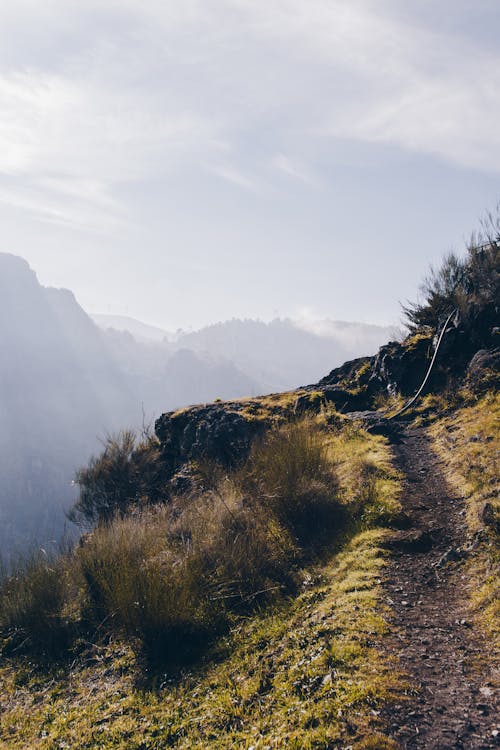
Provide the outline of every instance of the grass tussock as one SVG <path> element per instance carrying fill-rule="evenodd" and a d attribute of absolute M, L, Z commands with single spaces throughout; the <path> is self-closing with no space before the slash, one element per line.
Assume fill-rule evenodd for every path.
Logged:
<path fill-rule="evenodd" d="M 79 498 L 69 513 L 70 520 L 83 526 L 90 527 L 96 523 L 109 522 L 118 515 L 125 515 L 134 507 L 159 503 L 167 497 L 163 479 L 163 471 L 158 442 L 155 437 L 147 433 L 140 437 L 132 430 L 123 430 L 117 434 L 108 436 L 104 442 L 103 450 L 99 456 L 93 456 L 87 466 L 78 470 L 75 479 L 80 489 Z"/>
<path fill-rule="evenodd" d="M 113 642 L 87 654 L 68 671 L 53 673 L 45 680 L 27 663 L 15 670 L 9 664 L 0 668 L 2 725 L 0 735 L 10 750 L 30 747 L 45 750 L 56 747 L 153 750 L 165 747 L 194 748 L 292 748 L 296 750 L 314 750 L 349 746 L 356 750 L 369 747 L 395 748 L 385 734 L 378 710 L 400 690 L 398 674 L 392 663 L 383 660 L 375 645 L 388 629 L 379 601 L 379 584 L 385 562 L 381 530 L 370 530 L 355 535 L 347 545 L 326 563 L 311 569 L 298 595 L 239 621 L 218 645 L 217 658 L 184 673 L 175 681 L 159 676 L 155 690 L 137 690 L 137 669 L 130 647 Z"/>
<path fill-rule="evenodd" d="M 270 431 L 262 440 L 255 444 L 244 470 L 236 480 L 247 497 L 257 500 L 263 512 L 275 518 L 289 531 L 301 547 L 309 547 L 312 543 L 317 547 L 335 532 L 335 527 L 341 528 L 344 522 L 342 507 L 338 498 L 338 483 L 333 462 L 329 460 L 327 435 L 317 424 L 308 420 L 300 422 L 291 422 L 276 430 Z"/>
<path fill-rule="evenodd" d="M 13 653 L 21 649 L 28 649 L 40 657 L 53 657 L 68 645 L 71 619 L 65 610 L 68 597 L 68 581 L 67 556 L 50 559 L 44 551 L 31 555 L 18 570 L 6 577 L 2 583 L 0 591 L 0 631 L 4 637 L 4 652 Z"/>
<path fill-rule="evenodd" d="M 0 591 L 3 606 L 2 633 L 9 637 L 13 632 L 26 633 L 24 647 L 43 643 L 49 648 L 51 631 L 64 621 L 63 612 L 68 609 L 79 610 L 79 629 L 86 639 L 108 634 L 126 637 L 149 661 L 170 663 L 188 661 L 238 617 L 295 590 L 299 566 L 316 554 L 315 543 L 345 523 L 338 500 L 334 467 L 327 455 L 325 430 L 310 420 L 278 426 L 255 446 L 245 466 L 227 476 L 220 467 L 209 467 L 211 476 L 204 489 L 186 498 L 173 499 L 168 505 L 131 504 L 131 488 L 136 486 L 135 452 L 147 449 L 136 445 L 133 435 L 122 435 L 122 442 L 109 443 L 97 466 L 93 460 L 88 471 L 102 483 L 116 489 L 115 514 L 110 521 L 101 514 L 99 524 L 73 553 L 55 561 L 54 568 L 39 561 L 23 574 L 8 578 Z M 121 479 L 122 495 L 117 482 L 122 465 L 129 467 Z M 61 651 L 68 640 L 58 636 Z M 82 495 L 85 500 L 89 485 L 86 481 Z"/>
<path fill-rule="evenodd" d="M 500 551 L 500 503 L 499 499 L 500 455 L 500 395 L 489 393 L 472 405 L 460 409 L 438 421 L 430 429 L 437 449 L 448 465 L 448 479 L 464 495 L 466 503 L 466 517 L 470 537 L 469 544 L 471 548 L 468 563 L 472 594 L 472 604 L 477 620 L 496 647 L 492 651 L 498 654 L 500 645 L 500 579 L 499 575 Z"/>
<path fill-rule="evenodd" d="M 117 630 L 133 640 L 149 660 L 171 663 L 180 657 L 184 659 L 210 642 L 210 638 L 228 627 L 234 618 L 294 589 L 297 561 L 311 554 L 305 543 L 324 532 L 327 504 L 330 518 L 338 512 L 333 469 L 326 457 L 320 429 L 312 423 L 303 422 L 274 429 L 253 451 L 245 467 L 229 477 L 216 467 L 204 473 L 205 491 L 160 508 L 143 510 L 129 517 L 117 518 L 110 524 L 103 524 L 91 534 L 76 555 L 86 587 L 87 617 L 105 630 Z M 334 519 L 329 518 L 329 527 L 334 528 Z"/>

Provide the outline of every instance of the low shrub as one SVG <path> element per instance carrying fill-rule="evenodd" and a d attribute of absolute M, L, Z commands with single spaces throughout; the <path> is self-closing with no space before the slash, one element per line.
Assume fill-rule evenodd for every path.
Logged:
<path fill-rule="evenodd" d="M 470 319 L 479 318 L 481 327 L 487 319 L 495 320 L 496 305 L 500 294 L 500 203 L 494 213 L 489 213 L 482 222 L 482 230 L 472 236 L 464 256 L 460 257 L 451 252 L 447 254 L 438 268 L 431 268 L 420 287 L 422 300 L 402 307 L 407 323 L 411 331 L 415 331 L 424 326 L 436 327 L 441 322 L 456 308 L 460 313 L 462 320 L 466 322 Z"/>
<path fill-rule="evenodd" d="M 241 485 L 245 492 L 256 501 L 264 504 L 293 535 L 299 544 L 307 546 L 321 542 L 343 523 L 343 512 L 337 497 L 337 480 L 328 454 L 326 434 L 313 420 L 306 419 L 299 422 L 290 422 L 267 433 L 261 441 L 255 444 L 245 467 L 240 475 Z"/>
<path fill-rule="evenodd" d="M 116 518 L 113 523 L 96 529 L 77 553 L 87 591 L 86 617 L 97 632 L 118 630 L 131 639 L 147 656 L 166 661 L 175 661 L 180 648 L 186 654 L 188 646 L 216 626 L 204 581 L 204 573 L 187 540 L 172 540 L 167 533 L 168 513 L 162 510 L 157 512 L 147 511 L 127 519 Z"/>
<path fill-rule="evenodd" d="M 76 472 L 75 481 L 79 486 L 80 490 L 79 498 L 68 515 L 73 522 L 85 526 L 91 526 L 100 522 L 108 522 L 118 514 L 126 514 L 132 506 L 158 503 L 166 498 L 163 476 L 163 471 L 158 443 L 154 437 L 147 434 L 140 440 L 133 430 L 124 430 L 115 435 L 108 436 L 104 443 L 104 451 L 98 456 L 93 456 L 86 467 L 80 469 Z"/>
<path fill-rule="evenodd" d="M 4 651 L 16 651 L 29 650 L 35 653 L 53 657 L 64 652 L 70 640 L 71 625 L 63 612 L 68 596 L 67 566 L 68 560 L 66 556 L 50 560 L 43 551 L 31 556 L 18 570 L 5 578 L 0 587 L 0 631 L 4 640 Z"/>
<path fill-rule="evenodd" d="M 92 532 L 83 537 L 76 551 L 52 563 L 38 558 L 24 573 L 5 581 L 2 597 L 9 604 L 2 615 L 2 629 L 15 630 L 33 643 L 59 643 L 69 591 L 79 610 L 79 631 L 90 641 L 112 634 L 127 638 L 150 663 L 169 666 L 186 663 L 238 617 L 296 589 L 298 567 L 342 528 L 345 520 L 342 504 L 337 500 L 337 482 L 327 450 L 328 434 L 312 420 L 306 419 L 274 428 L 254 446 L 245 465 L 228 476 L 222 467 L 205 466 L 203 480 L 194 494 L 171 499 L 168 504 L 156 504 L 138 499 L 137 450 L 155 450 L 154 446 L 138 448 L 134 436 L 124 433 L 117 442 L 110 441 L 102 458 L 93 460 L 81 485 L 91 494 L 81 496 L 88 504 L 79 508 L 88 521 L 94 512 L 99 522 Z"/>
<path fill-rule="evenodd" d="M 180 520 L 180 528 L 187 529 L 181 533 L 189 536 L 194 553 L 199 557 L 201 566 L 205 572 L 212 599 L 221 603 L 226 611 L 241 611 L 271 598 L 284 589 L 290 590 L 294 583 L 292 564 L 298 550 L 286 529 L 261 504 L 248 502 L 231 480 L 226 480 L 214 491 L 208 492 L 188 508 L 185 517 Z"/>

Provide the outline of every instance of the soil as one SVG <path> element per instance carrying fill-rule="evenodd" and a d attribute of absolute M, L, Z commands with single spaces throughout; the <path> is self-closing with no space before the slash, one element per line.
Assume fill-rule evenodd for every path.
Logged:
<path fill-rule="evenodd" d="M 500 743 L 500 707 L 492 676 L 485 665 L 488 647 L 472 623 L 469 608 L 465 563 L 468 552 L 463 499 L 452 492 L 444 477 L 442 462 L 433 452 L 423 428 L 406 428 L 393 448 L 397 465 L 404 476 L 403 504 L 407 529 L 395 533 L 388 543 L 392 553 L 385 583 L 386 602 L 390 606 L 392 623 L 389 648 L 397 655 L 401 669 L 409 676 L 408 699 L 388 709 L 385 716 L 391 737 L 404 749 L 446 750 L 453 748 L 470 750 L 497 748 Z"/>

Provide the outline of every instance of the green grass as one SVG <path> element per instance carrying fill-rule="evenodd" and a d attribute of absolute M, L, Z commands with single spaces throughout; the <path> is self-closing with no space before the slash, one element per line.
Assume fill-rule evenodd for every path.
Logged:
<path fill-rule="evenodd" d="M 500 536 L 498 532 L 500 521 L 499 481 L 500 473 L 500 395 L 488 393 L 471 405 L 460 408 L 435 422 L 430 429 L 438 453 L 446 460 L 448 480 L 465 499 L 469 542 L 472 546 L 467 563 L 467 568 L 472 609 L 477 623 L 486 633 L 491 644 L 490 657 L 500 663 L 500 578 L 499 574 L 500 554 Z M 491 522 L 485 523 L 484 508 L 487 503 L 490 509 Z"/>
<path fill-rule="evenodd" d="M 263 513 L 256 529 L 238 527 L 237 543 L 231 543 L 235 509 L 241 508 L 241 485 L 237 478 L 224 480 L 195 504 L 177 507 L 178 523 L 167 530 L 181 545 L 186 526 L 192 531 L 187 557 L 195 550 L 198 533 L 208 539 L 208 568 L 218 557 L 224 541 L 235 552 L 234 569 L 228 574 L 229 557 L 226 549 L 219 581 L 231 585 L 243 559 L 251 565 L 251 551 L 267 538 L 272 550 L 286 557 L 286 568 L 293 577 L 293 586 L 274 597 L 252 600 L 251 605 L 236 610 L 229 604 L 227 625 L 190 666 L 186 664 L 180 672 L 162 671 L 144 660 L 133 644 L 142 634 L 126 624 L 129 605 L 115 601 L 104 616 L 117 619 L 107 638 L 82 644 L 65 668 L 36 663 L 30 655 L 4 656 L 0 671 L 0 735 L 4 748 L 114 748 L 150 750 L 167 747 L 192 748 L 329 748 L 339 746 L 392 748 L 379 717 L 379 709 L 403 689 L 395 665 L 378 647 L 387 626 L 379 592 L 385 563 L 383 522 L 398 511 L 399 477 L 392 467 L 390 451 L 384 438 L 371 436 L 356 427 L 333 431 L 326 429 L 327 414 L 316 419 L 322 445 L 311 448 L 311 471 L 318 474 L 318 467 L 332 477 L 332 498 L 350 520 L 334 535 L 330 549 L 323 547 L 320 555 L 312 548 L 308 562 L 292 525 L 283 523 L 261 496 L 251 509 Z M 133 516 L 106 533 L 122 535 L 116 543 L 101 531 L 88 539 L 79 555 L 89 554 L 91 564 L 108 554 L 106 565 L 113 569 L 108 586 L 132 579 L 118 560 L 126 538 L 130 548 L 148 549 L 148 557 L 164 572 L 170 568 L 161 553 L 165 531 L 162 510 L 155 521 L 141 526 L 145 539 L 134 538 Z M 171 586 L 170 578 L 158 577 L 154 586 Z M 179 598 L 180 615 L 192 600 Z M 128 564 L 141 568 L 140 554 Z M 300 481 L 285 486 L 300 491 Z M 272 457 L 282 461 L 273 443 Z M 135 589 L 128 596 L 140 602 Z M 255 543 L 245 546 L 255 533 Z M 272 494 L 283 485 L 277 481 Z M 276 468 L 268 468 L 271 479 Z"/>
<path fill-rule="evenodd" d="M 0 669 L 3 695 L 0 699 L 2 738 L 7 748 L 50 748 L 67 747 L 151 750 L 163 747 L 196 748 L 246 748 L 253 747 L 330 748 L 336 741 L 364 748 L 364 740 L 379 734 L 381 747 L 393 747 L 384 735 L 377 711 L 398 690 L 398 677 L 393 665 L 381 656 L 375 644 L 387 629 L 379 599 L 379 586 L 384 564 L 383 531 L 363 531 L 326 565 L 313 569 L 304 578 L 303 591 L 296 599 L 238 624 L 226 637 L 206 664 L 155 690 L 137 689 L 137 666 L 128 646 L 109 645 L 101 650 L 91 650 L 74 665 L 68 674 L 55 672 L 42 676 L 28 663 L 12 663 Z"/>

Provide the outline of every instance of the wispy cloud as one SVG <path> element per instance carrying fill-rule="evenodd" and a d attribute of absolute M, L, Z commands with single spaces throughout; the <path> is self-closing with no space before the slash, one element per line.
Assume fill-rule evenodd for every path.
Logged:
<path fill-rule="evenodd" d="M 262 184 L 252 176 L 246 174 L 242 171 L 237 169 L 233 166 L 226 163 L 220 163 L 218 164 L 214 164 L 207 167 L 210 172 L 220 178 L 233 184 L 241 188 L 252 191 L 257 192 L 262 188 Z"/>
<path fill-rule="evenodd" d="M 481 49 L 480 42 L 434 31 L 409 13 L 396 15 L 388 2 L 329 0 L 185 0 L 113 0 L 65 1 L 4 0 L 0 13 L 0 167 L 0 173 L 26 180 L 23 190 L 13 194 L 4 189 L 0 197 L 40 216 L 80 213 L 80 222 L 99 225 L 106 213 L 117 222 L 123 209 L 115 186 L 172 175 L 180 167 L 199 168 L 248 191 L 266 190 L 274 178 L 300 180 L 306 187 L 318 182 L 311 161 L 320 162 L 330 139 L 347 138 L 354 142 L 390 144 L 478 170 L 500 173 L 500 53 Z M 248 151 L 257 156 L 249 169 Z"/>
<path fill-rule="evenodd" d="M 74 186 L 68 190 L 66 185 L 60 185 L 58 180 L 53 185 L 51 180 L 43 180 L 30 182 L 4 179 L 0 183 L 0 202 L 15 209 L 27 212 L 32 218 L 43 223 L 59 225 L 79 231 L 90 232 L 105 235 L 113 235 L 119 230 L 131 227 L 131 221 L 124 216 L 123 208 L 114 200 L 103 195 L 96 198 L 88 186 Z"/>
<path fill-rule="evenodd" d="M 308 168 L 294 159 L 282 153 L 278 153 L 271 159 L 271 166 L 286 175 L 311 185 L 317 182 L 309 172 Z"/>

